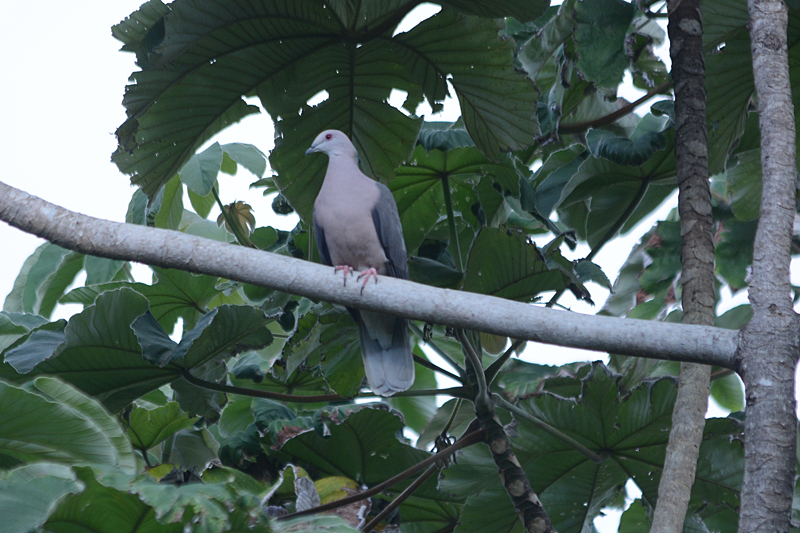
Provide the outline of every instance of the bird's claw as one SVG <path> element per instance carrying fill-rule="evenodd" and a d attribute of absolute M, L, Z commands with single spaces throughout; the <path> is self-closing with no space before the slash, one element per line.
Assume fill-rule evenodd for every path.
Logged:
<path fill-rule="evenodd" d="M 362 284 L 361 290 L 361 294 L 363 294 L 363 291 L 370 277 L 374 277 L 376 285 L 378 280 L 378 274 L 375 268 L 370 268 L 359 274 L 356 281 L 360 281 L 363 278 L 365 278 Z"/>
<path fill-rule="evenodd" d="M 346 282 L 348 274 L 353 274 L 351 273 L 355 270 L 354 269 L 348 265 L 336 265 L 335 268 L 334 273 L 336 274 L 338 271 L 343 270 L 344 272 L 344 286 L 346 286 Z M 357 279 L 360 279 L 360 275 L 359 278 Z"/>

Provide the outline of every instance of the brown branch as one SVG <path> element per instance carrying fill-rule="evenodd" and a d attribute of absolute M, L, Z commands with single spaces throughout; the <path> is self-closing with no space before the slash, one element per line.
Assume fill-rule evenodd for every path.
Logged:
<path fill-rule="evenodd" d="M 669 20 L 668 28 L 672 61 L 672 74 L 675 96 L 675 114 L 677 174 L 679 189 L 679 210 L 682 240 L 681 245 L 683 324 L 714 325 L 715 287 L 713 225 L 709 182 L 706 119 L 705 65 L 702 47 L 702 20 L 699 0 L 670 0 L 668 4 Z M 709 393 L 711 366 L 683 363 L 681 367 L 676 401 L 673 408 L 672 423 L 651 531 L 655 533 L 682 533 L 696 472 L 699 449 L 702 442 Z"/>
<path fill-rule="evenodd" d="M 611 124 L 620 118 L 631 113 L 640 105 L 655 96 L 663 93 L 671 87 L 672 82 L 667 81 L 657 86 L 635 101 L 625 105 L 617 110 L 609 114 L 594 120 L 581 123 L 563 125 L 559 125 L 558 132 L 560 134 L 578 133 L 586 130 L 590 128 L 597 128 Z"/>
<path fill-rule="evenodd" d="M 302 511 L 297 512 L 277 518 L 277 520 L 285 520 L 302 516 L 319 513 L 354 503 L 378 494 L 442 459 L 449 457 L 458 450 L 485 440 L 486 432 L 482 429 L 470 433 L 464 436 L 451 446 L 427 458 L 408 469 L 377 485 L 361 493 Z"/>

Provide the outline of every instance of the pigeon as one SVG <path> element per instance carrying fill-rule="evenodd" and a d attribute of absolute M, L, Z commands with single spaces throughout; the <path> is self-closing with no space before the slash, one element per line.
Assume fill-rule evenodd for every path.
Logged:
<path fill-rule="evenodd" d="M 358 280 L 363 279 L 362 291 L 371 277 L 377 283 L 379 274 L 408 280 L 407 257 L 398 210 L 392 194 L 386 186 L 371 179 L 359 170 L 357 151 L 348 137 L 339 130 L 326 130 L 319 134 L 305 154 L 319 152 L 326 154 L 329 159 L 325 178 L 314 205 L 314 233 L 320 256 L 324 264 L 335 267 L 335 272 L 344 271 L 344 284 L 352 271 L 359 272 Z M 390 315 L 347 308 L 358 326 L 363 364 L 369 385 L 374 393 L 386 397 L 410 388 L 414 381 L 414 361 L 409 344 L 407 320 Z"/>

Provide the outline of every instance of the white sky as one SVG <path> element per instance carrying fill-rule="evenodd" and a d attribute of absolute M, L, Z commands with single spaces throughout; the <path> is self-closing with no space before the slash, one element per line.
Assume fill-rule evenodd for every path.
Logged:
<path fill-rule="evenodd" d="M 0 19 L 4 22 L 0 38 L 0 71 L 4 73 L 0 89 L 2 125 L 0 129 L 0 157 L 4 162 L 1 181 L 71 210 L 110 220 L 124 221 L 128 202 L 134 190 L 109 159 L 116 146 L 113 130 L 126 119 L 121 102 L 127 78 L 135 67 L 133 54 L 117 52 L 122 44 L 111 37 L 110 27 L 138 8 L 143 0 L 85 0 L 77 4 L 51 0 L 38 2 L 0 2 Z M 0 265 L 0 302 L 10 292 L 15 278 L 24 261 L 43 241 L 0 222 L 0 242 L 4 257 Z M 290 228 L 295 224 L 291 218 L 274 216 L 270 207 L 271 199 L 264 199 L 258 190 L 247 190 L 253 177 L 242 169 L 236 177 L 222 176 L 221 195 L 224 202 L 244 200 L 253 206 L 259 224 Z M 656 220 L 662 219 L 677 202 L 673 195 L 662 208 L 627 236 L 606 247 L 595 260 L 613 280 L 631 248 Z M 267 154 L 272 147 L 273 131 L 268 115 L 262 114 L 245 120 L 214 139 L 223 142 L 244 142 L 254 144 Z M 554 364 L 601 358 L 601 354 L 537 345 L 527 352 L 526 359 L 541 363 Z M 561 302 L 583 312 L 592 313 L 601 307 L 607 296 L 607 292 L 592 284 L 590 289 L 598 307 L 593 309 L 564 297 Z M 140 281 L 149 281 L 149 270 L 138 266 L 134 272 Z M 457 105 L 447 105 L 445 120 L 457 117 Z M 59 311 L 59 316 L 68 316 L 81 308 L 75 306 Z M 726 302 L 725 309 L 747 300 L 743 294 L 733 302 Z M 608 523 L 601 525 L 604 531 L 614 531 L 617 526 Z M 637 96 L 633 92 L 625 95 L 631 101 Z M 585 256 L 585 249 L 571 257 Z"/>

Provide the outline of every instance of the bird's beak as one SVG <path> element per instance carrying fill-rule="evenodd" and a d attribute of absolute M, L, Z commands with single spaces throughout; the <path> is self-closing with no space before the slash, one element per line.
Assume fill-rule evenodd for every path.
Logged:
<path fill-rule="evenodd" d="M 308 155 L 317 151 L 315 146 L 313 144 L 310 148 L 305 151 L 305 155 L 308 156 Z"/>

